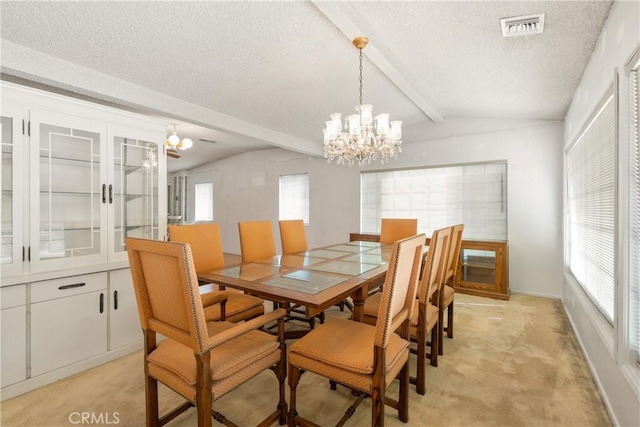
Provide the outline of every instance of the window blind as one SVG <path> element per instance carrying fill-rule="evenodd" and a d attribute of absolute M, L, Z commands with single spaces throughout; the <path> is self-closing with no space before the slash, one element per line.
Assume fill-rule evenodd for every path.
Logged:
<path fill-rule="evenodd" d="M 195 183 L 195 221 L 213 221 L 213 183 Z"/>
<path fill-rule="evenodd" d="M 569 247 L 569 268 L 586 293 L 592 300 L 609 322 L 613 323 L 615 306 L 614 294 L 615 194 L 615 115 L 612 89 L 582 133 L 567 152 L 567 164 Z"/>
<path fill-rule="evenodd" d="M 629 264 L 630 314 L 629 318 L 630 324 L 629 330 L 630 334 L 630 347 L 636 359 L 640 364 L 640 147 L 640 121 L 639 117 L 640 105 L 640 90 L 638 80 L 638 74 L 640 63 L 629 72 L 629 102 L 629 128 L 630 150 L 629 157 L 630 161 L 629 198 L 629 227 L 630 231 L 629 250 Z"/>
<path fill-rule="evenodd" d="M 361 173 L 361 233 L 380 233 L 381 218 L 418 218 L 418 231 L 430 235 L 436 229 L 463 222 L 465 226 L 464 239 L 493 240 L 507 240 L 507 167 L 506 163 L 488 163 L 441 167 Z"/>
<path fill-rule="evenodd" d="M 297 174 L 295 175 L 286 175 L 280 176 L 279 183 L 279 220 L 296 219 L 303 219 L 305 224 L 309 224 L 309 174 Z"/>

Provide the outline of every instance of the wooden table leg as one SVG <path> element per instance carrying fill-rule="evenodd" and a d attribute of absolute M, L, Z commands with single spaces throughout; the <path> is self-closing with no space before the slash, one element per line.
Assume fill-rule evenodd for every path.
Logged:
<path fill-rule="evenodd" d="M 362 286 L 356 290 L 352 297 L 354 306 L 353 311 L 353 320 L 360 322 L 364 321 L 363 320 L 364 308 L 364 302 L 367 295 L 367 291 L 364 286 Z"/>

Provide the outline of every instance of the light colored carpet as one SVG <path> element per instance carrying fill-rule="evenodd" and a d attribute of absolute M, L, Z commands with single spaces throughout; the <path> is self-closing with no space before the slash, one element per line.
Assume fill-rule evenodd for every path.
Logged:
<path fill-rule="evenodd" d="M 445 355 L 439 359 L 439 367 L 427 369 L 427 395 L 419 396 L 412 385 L 410 392 L 410 420 L 407 425 L 400 422 L 395 411 L 387 406 L 385 423 L 390 426 L 611 426 L 610 420 L 565 315 L 560 301 L 514 294 L 508 302 L 456 294 L 455 339 L 445 339 Z M 145 412 L 142 351 L 1 403 L 1 426 L 81 426 L 79 412 L 93 413 L 103 425 L 144 426 Z M 277 379 L 268 370 L 216 402 L 216 409 L 240 426 L 254 425 L 275 408 L 277 401 Z M 330 391 L 328 381 L 311 373 L 305 373 L 298 388 L 298 410 L 301 415 L 322 425 L 334 425 L 354 399 L 349 391 L 341 387 L 336 391 Z M 366 399 L 346 425 L 361 426 L 370 425 L 370 400 Z M 161 386 L 160 401 L 162 414 L 181 402 L 181 398 Z M 197 425 L 195 410 L 191 409 L 170 423 L 169 426 L 193 426 Z M 334 308 L 327 313 L 329 317 L 348 315 Z M 397 397 L 397 383 L 389 391 L 391 396 Z"/>

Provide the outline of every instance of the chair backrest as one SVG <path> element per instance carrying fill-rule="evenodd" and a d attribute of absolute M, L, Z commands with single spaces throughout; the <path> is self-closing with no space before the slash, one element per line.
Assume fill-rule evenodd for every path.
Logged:
<path fill-rule="evenodd" d="M 380 242 L 384 244 L 393 244 L 395 241 L 407 238 L 417 234 L 417 219 L 384 218 L 381 218 L 381 227 Z"/>
<path fill-rule="evenodd" d="M 276 255 L 276 248 L 273 233 L 272 225 L 270 221 L 255 221 L 239 222 L 238 225 L 241 250 L 242 259 L 243 263 L 256 261 L 262 259 L 272 257 Z"/>
<path fill-rule="evenodd" d="M 377 318 L 375 338 L 375 345 L 386 348 L 390 334 L 400 327 L 404 321 L 411 318 L 413 309 L 422 258 L 422 253 L 426 238 L 423 233 L 403 240 L 396 241 L 393 246 L 385 281 Z"/>
<path fill-rule="evenodd" d="M 282 255 L 305 251 L 308 249 L 306 235 L 303 219 L 296 219 L 294 220 L 280 220 L 279 225 L 282 249 Z"/>
<path fill-rule="evenodd" d="M 463 224 L 459 224 L 452 227 L 452 232 L 451 243 L 449 247 L 448 259 L 447 264 L 447 268 L 444 280 L 447 281 L 451 278 L 455 276 L 460 255 L 462 237 L 464 226 Z"/>
<path fill-rule="evenodd" d="M 419 301 L 425 303 L 431 300 L 433 293 L 440 289 L 445 280 L 445 275 L 448 258 L 449 248 L 451 242 L 452 232 L 452 227 L 446 227 L 446 228 L 435 230 L 430 241 L 429 248 L 423 271 L 422 277 L 418 286 L 417 294 Z"/>
<path fill-rule="evenodd" d="M 126 245 L 142 329 L 155 331 L 187 346 L 200 353 L 208 346 L 208 336 L 204 312 L 198 287 L 197 276 L 193 263 L 191 251 L 188 245 L 184 243 L 158 241 L 133 238 L 126 238 Z"/>
<path fill-rule="evenodd" d="M 191 250 L 196 271 L 199 272 L 219 268 L 224 266 L 224 259 L 220 228 L 218 223 L 203 223 L 205 224 L 185 225 L 173 225 L 168 227 L 169 233 L 169 241 L 185 243 L 190 245 Z"/>

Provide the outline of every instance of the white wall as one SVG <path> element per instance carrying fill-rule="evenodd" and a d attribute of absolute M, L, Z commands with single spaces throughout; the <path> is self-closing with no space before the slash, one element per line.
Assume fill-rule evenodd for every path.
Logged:
<path fill-rule="evenodd" d="M 543 124 L 532 122 L 528 125 L 518 121 L 519 128 L 439 139 L 405 145 L 403 153 L 385 168 L 399 168 L 443 165 L 500 160 L 508 160 L 508 234 L 510 246 L 510 287 L 513 291 L 559 298 L 561 294 L 562 276 L 562 244 L 561 221 L 562 187 L 562 123 L 554 122 Z M 239 253 L 237 221 L 269 219 L 273 222 L 276 241 L 280 239 L 277 228 L 278 212 L 278 175 L 309 172 L 310 176 L 310 223 L 307 233 L 310 246 L 326 245 L 348 239 L 348 232 L 359 232 L 360 168 L 328 165 L 324 159 L 310 157 L 280 149 L 255 152 L 233 157 L 196 169 L 201 180 L 207 170 L 214 183 L 214 219 L 221 224 L 224 249 L 228 252 Z M 368 169 L 381 169 L 380 164 Z"/>
<path fill-rule="evenodd" d="M 628 296 L 619 264 L 617 270 L 616 320 L 614 328 L 607 323 L 586 297 L 570 273 L 566 271 L 563 290 L 563 302 L 582 348 L 614 423 L 623 426 L 640 426 L 640 369 L 629 360 L 628 343 L 625 331 L 628 320 L 627 306 Z M 566 117 L 565 146 L 573 142 L 614 78 L 614 70 L 618 67 L 620 84 L 619 147 L 619 177 L 623 178 L 627 144 L 626 131 L 628 123 L 625 104 L 626 100 L 624 65 L 640 43 L 640 1 L 618 1 L 614 5 L 577 89 Z M 619 221 L 619 235 L 624 242 L 625 231 L 623 222 Z M 619 208 L 623 207 L 624 190 L 618 198 Z M 623 251 L 618 251 L 617 261 L 621 263 Z M 624 248 L 619 244 L 619 250 Z"/>

